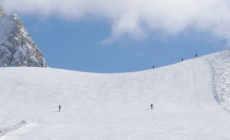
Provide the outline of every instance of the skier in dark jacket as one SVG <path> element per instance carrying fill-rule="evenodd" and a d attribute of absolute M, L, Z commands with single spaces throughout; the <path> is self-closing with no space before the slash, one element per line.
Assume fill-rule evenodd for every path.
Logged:
<path fill-rule="evenodd" d="M 151 109 L 153 109 L 153 104 L 151 104 Z"/>
<path fill-rule="evenodd" d="M 59 113 L 61 110 L 61 106 L 59 104 Z"/>

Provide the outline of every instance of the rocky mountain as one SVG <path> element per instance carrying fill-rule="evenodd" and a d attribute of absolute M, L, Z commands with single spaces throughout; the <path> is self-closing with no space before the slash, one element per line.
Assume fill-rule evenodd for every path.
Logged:
<path fill-rule="evenodd" d="M 32 39 L 30 35 L 24 26 L 19 18 L 16 14 L 9 15 L 5 13 L 3 8 L 0 5 L 0 64 L 3 65 L 19 66 L 38 67 L 46 67 L 47 65 L 44 56 Z"/>

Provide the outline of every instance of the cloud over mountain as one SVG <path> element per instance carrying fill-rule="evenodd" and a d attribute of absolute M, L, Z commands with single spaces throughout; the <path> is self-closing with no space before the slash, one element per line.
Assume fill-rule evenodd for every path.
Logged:
<path fill-rule="evenodd" d="M 0 4 L 8 11 L 18 13 L 33 14 L 35 13 L 44 16 L 55 16 L 80 20 L 83 18 L 87 18 L 92 17 L 99 20 L 104 19 L 111 23 L 111 36 L 105 41 L 113 41 L 124 35 L 129 35 L 136 39 L 143 39 L 153 32 L 155 32 L 171 36 L 177 35 L 188 29 L 190 29 L 201 32 L 206 32 L 219 39 L 224 39 L 230 43 L 230 2 L 227 0 L 173 0 L 175 1 L 167 0 L 155 0 L 151 1 L 147 0 L 93 0 L 95 1 L 87 0 L 66 0 L 64 1 L 48 0 L 30 1 L 32 0 L 0 0 Z"/>

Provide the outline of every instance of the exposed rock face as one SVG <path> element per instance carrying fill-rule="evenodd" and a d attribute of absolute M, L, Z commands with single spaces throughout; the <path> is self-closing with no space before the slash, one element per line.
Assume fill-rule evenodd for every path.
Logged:
<path fill-rule="evenodd" d="M 3 13 L 4 15 L 4 10 L 0 5 L 0 17 Z"/>
<path fill-rule="evenodd" d="M 33 41 L 31 37 L 25 28 L 20 20 L 17 15 L 13 14 L 14 15 L 7 15 L 4 11 L 4 10 L 0 5 L 0 64 L 2 65 L 7 64 L 5 65 L 21 66 L 42 67 L 47 67 L 46 60 L 45 62 L 44 56 L 41 51 L 37 48 L 37 46 Z"/>

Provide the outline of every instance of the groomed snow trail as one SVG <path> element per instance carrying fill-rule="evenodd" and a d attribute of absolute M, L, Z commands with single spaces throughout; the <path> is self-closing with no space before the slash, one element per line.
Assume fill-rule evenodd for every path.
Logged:
<path fill-rule="evenodd" d="M 222 108 L 217 102 L 214 95 L 215 88 L 213 86 L 215 74 L 211 60 L 214 55 L 189 60 L 173 65 L 152 70 L 138 72 L 118 74 L 100 74 L 79 72 L 46 68 L 1 68 L 0 73 L 1 77 L 0 82 L 1 87 L 0 98 L 1 100 L 0 105 L 2 108 L 0 112 L 0 123 L 11 120 L 25 120 L 29 123 L 35 122 L 41 124 L 21 132 L 11 134 L 6 136 L 4 140 L 87 140 L 184 140 L 229 140 L 230 136 L 229 132 L 230 128 L 230 113 Z M 58 105 L 62 105 L 62 112 L 58 112 Z M 151 104 L 155 104 L 153 110 L 149 109 Z M 215 63 L 222 63 L 220 60 Z"/>

